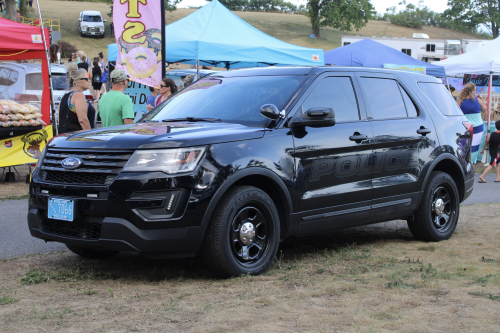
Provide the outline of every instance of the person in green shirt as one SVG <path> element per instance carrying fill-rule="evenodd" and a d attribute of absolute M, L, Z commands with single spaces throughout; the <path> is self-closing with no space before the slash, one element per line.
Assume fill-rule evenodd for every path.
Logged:
<path fill-rule="evenodd" d="M 120 69 L 115 69 L 110 76 L 112 84 L 112 89 L 100 98 L 99 103 L 98 113 L 101 119 L 103 127 L 117 126 L 127 124 L 133 124 L 134 120 L 134 107 L 132 101 L 129 96 L 125 95 L 124 92 L 128 86 L 128 81 L 129 77 L 125 71 Z"/>

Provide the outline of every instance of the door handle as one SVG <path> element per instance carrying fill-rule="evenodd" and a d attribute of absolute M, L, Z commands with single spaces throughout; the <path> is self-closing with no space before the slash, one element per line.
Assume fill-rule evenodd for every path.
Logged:
<path fill-rule="evenodd" d="M 354 135 L 350 136 L 349 137 L 350 140 L 359 143 L 364 140 L 367 140 L 368 138 L 368 136 L 366 135 L 360 134 L 356 132 Z"/>
<path fill-rule="evenodd" d="M 417 130 L 417 133 L 422 135 L 425 136 L 427 136 L 425 135 L 431 133 L 431 130 L 427 128 L 426 128 L 423 126 L 421 126 L 420 129 Z"/>

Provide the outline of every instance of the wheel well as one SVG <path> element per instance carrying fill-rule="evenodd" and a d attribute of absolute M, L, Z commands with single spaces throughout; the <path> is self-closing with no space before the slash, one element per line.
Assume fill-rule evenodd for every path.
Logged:
<path fill-rule="evenodd" d="M 459 199 L 461 203 L 463 199 L 465 194 L 465 187 L 463 175 L 456 163 L 448 159 L 444 159 L 437 164 L 432 171 L 439 171 L 444 172 L 450 175 L 454 180 L 458 190 L 459 194 Z"/>
<path fill-rule="evenodd" d="M 250 175 L 242 178 L 235 182 L 231 187 L 241 185 L 246 185 L 256 187 L 262 190 L 268 194 L 273 201 L 275 205 L 279 215 L 280 221 L 280 228 L 281 238 L 287 234 L 289 225 L 289 217 L 290 207 L 288 207 L 287 199 L 285 195 L 279 186 L 272 179 L 265 176 L 259 175 Z"/>

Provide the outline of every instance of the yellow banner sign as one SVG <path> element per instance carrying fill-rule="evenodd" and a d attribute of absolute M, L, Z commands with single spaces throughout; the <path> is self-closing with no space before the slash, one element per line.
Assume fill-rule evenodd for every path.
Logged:
<path fill-rule="evenodd" d="M 19 136 L 0 140 L 0 167 L 12 166 L 25 164 L 36 163 L 48 141 L 53 137 L 53 133 L 52 126 L 50 125 L 42 129 Z"/>

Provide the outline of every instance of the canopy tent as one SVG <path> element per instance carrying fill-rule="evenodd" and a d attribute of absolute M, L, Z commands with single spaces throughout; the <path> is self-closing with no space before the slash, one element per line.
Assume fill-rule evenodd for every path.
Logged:
<path fill-rule="evenodd" d="M 116 61 L 118 54 L 118 49 L 117 44 L 109 44 L 107 48 L 108 48 L 108 55 L 107 60 L 110 61 Z"/>
<path fill-rule="evenodd" d="M 236 68 L 278 65 L 324 65 L 324 51 L 320 49 L 314 49 L 302 47 L 287 43 L 272 37 L 255 28 L 241 19 L 216 0 L 213 1 L 186 17 L 166 26 L 164 46 L 166 51 L 166 63 L 178 63 L 196 64 L 198 59 L 201 65 L 230 68 Z"/>
<path fill-rule="evenodd" d="M 500 38 L 496 38 L 496 39 L 476 49 L 458 56 L 453 57 L 439 62 L 439 64 L 445 68 L 446 72 L 449 76 L 460 76 L 464 74 L 483 74 L 500 73 Z"/>
<path fill-rule="evenodd" d="M 390 47 L 369 39 L 365 39 L 360 41 L 325 52 L 325 62 L 339 66 L 355 66 L 364 67 L 383 68 L 385 64 L 409 65 L 416 66 L 426 66 L 426 74 L 437 77 L 446 77 L 445 69 L 441 66 L 430 64 L 416 59 Z"/>
<path fill-rule="evenodd" d="M 35 27 L 11 21 L 6 19 L 0 18 L 0 61 L 15 60 L 41 59 L 41 64 L 43 84 L 43 88 L 41 106 L 42 119 L 48 124 L 50 123 L 50 102 L 49 73 L 47 60 L 40 27 Z M 45 40 L 49 42 L 49 34 L 48 29 L 45 29 Z"/>

